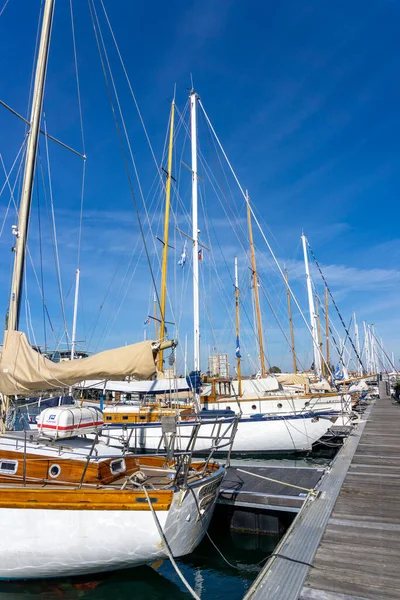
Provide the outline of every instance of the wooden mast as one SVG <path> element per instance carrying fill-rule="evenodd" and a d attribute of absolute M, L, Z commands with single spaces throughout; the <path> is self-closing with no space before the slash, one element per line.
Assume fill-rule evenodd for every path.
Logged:
<path fill-rule="evenodd" d="M 319 311 L 319 300 L 317 294 L 315 298 L 316 306 L 317 330 L 318 338 L 318 343 L 320 351 L 320 356 L 323 357 L 323 344 L 321 326 L 321 321 Z M 324 376 L 325 374 L 325 364 L 324 360 L 321 360 L 321 375 Z"/>
<path fill-rule="evenodd" d="M 325 325 L 326 347 L 326 363 L 329 369 L 331 369 L 330 356 L 329 332 L 329 317 L 328 313 L 329 309 L 329 303 L 328 290 L 325 286 Z"/>
<path fill-rule="evenodd" d="M 253 238 L 250 204 L 250 199 L 247 191 L 246 190 L 247 213 L 249 233 L 249 239 L 251 255 L 251 259 L 253 283 L 253 287 L 255 304 L 257 323 L 259 346 L 260 355 L 261 375 L 262 379 L 266 377 L 265 359 L 264 354 L 263 339 L 261 317 L 260 304 L 258 286 L 258 278 L 256 266 L 256 262 Z"/>
<path fill-rule="evenodd" d="M 159 320 L 157 314 L 157 297 L 156 292 L 154 292 L 153 297 L 153 310 L 154 330 L 154 335 L 155 335 L 154 339 L 157 340 L 159 339 L 158 332 L 158 324 Z"/>
<path fill-rule="evenodd" d="M 43 103 L 49 49 L 54 10 L 54 0 L 46 0 L 44 8 L 39 48 L 36 66 L 35 79 L 30 118 L 30 128 L 27 142 L 24 172 L 17 227 L 13 227 L 13 232 L 15 236 L 14 255 L 14 263 L 8 314 L 6 322 L 6 331 L 18 331 L 21 305 L 21 298 L 29 223 L 37 152 Z M 2 410 L 1 429 L 5 431 L 6 419 L 10 399 L 4 395 Z"/>
<path fill-rule="evenodd" d="M 235 300 L 236 322 L 236 352 L 235 350 L 237 365 L 238 387 L 238 396 L 241 397 L 242 395 L 242 389 L 241 366 L 240 341 L 240 324 L 239 301 L 239 297 L 240 293 L 238 279 L 238 273 L 237 256 L 234 260 L 235 270 Z"/>
<path fill-rule="evenodd" d="M 174 117 L 175 109 L 175 103 L 173 99 L 171 107 L 170 126 L 167 172 L 166 186 L 165 205 L 164 234 L 163 244 L 162 267 L 161 292 L 160 319 L 160 332 L 159 339 L 163 342 L 165 335 L 165 315 L 167 288 L 167 264 L 168 252 L 169 230 L 170 197 L 171 187 L 172 162 L 173 154 Z M 163 351 L 160 349 L 158 357 L 158 370 L 163 372 Z"/>
<path fill-rule="evenodd" d="M 285 271 L 286 286 L 287 296 L 288 312 L 290 329 L 291 341 L 291 348 L 293 360 L 293 367 L 294 373 L 297 373 L 297 362 L 295 348 L 295 343 L 293 323 L 291 305 L 291 295 L 289 287 L 288 272 L 286 268 Z"/>

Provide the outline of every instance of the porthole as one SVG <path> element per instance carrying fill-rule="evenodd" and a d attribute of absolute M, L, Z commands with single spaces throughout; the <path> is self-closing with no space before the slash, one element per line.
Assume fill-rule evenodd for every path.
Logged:
<path fill-rule="evenodd" d="M 253 404 L 252 407 L 253 410 L 256 410 L 257 406 L 256 408 L 256 405 Z"/>
<path fill-rule="evenodd" d="M 282 406 L 282 403 L 278 403 L 277 406 L 278 409 L 282 408 L 283 404 Z"/>
<path fill-rule="evenodd" d="M 226 406 L 226 410 L 229 410 L 230 412 L 231 408 L 230 406 Z"/>
<path fill-rule="evenodd" d="M 129 416 L 127 415 L 123 415 L 122 418 L 122 420 L 128 420 L 129 418 Z"/>
<path fill-rule="evenodd" d="M 112 420 L 112 416 L 106 416 L 106 420 L 109 421 L 111 421 Z"/>
<path fill-rule="evenodd" d="M 52 464 L 49 468 L 49 476 L 52 478 L 56 478 L 60 475 L 61 471 L 61 469 L 59 465 L 57 464 Z"/>
<path fill-rule="evenodd" d="M 18 466 L 18 461 L 14 460 L 0 460 L 0 473 L 11 475 L 13 475 L 17 472 Z"/>

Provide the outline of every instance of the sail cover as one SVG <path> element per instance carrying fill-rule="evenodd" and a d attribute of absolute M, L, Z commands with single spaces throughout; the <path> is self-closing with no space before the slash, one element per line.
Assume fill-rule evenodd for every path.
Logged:
<path fill-rule="evenodd" d="M 86 358 L 63 362 L 55 363 L 46 358 L 31 347 L 24 333 L 17 331 L 6 331 L 0 362 L 0 392 L 7 395 L 21 395 L 36 391 L 59 389 L 87 379 L 120 380 L 128 376 L 135 377 L 139 379 L 148 379 L 153 376 L 156 371 L 152 346 L 153 341 L 146 341 L 102 352 Z"/>
<path fill-rule="evenodd" d="M 308 377 L 303 374 L 287 373 L 285 374 L 277 374 L 277 378 L 279 382 L 282 386 L 288 386 L 292 385 L 297 386 L 301 386 L 308 385 L 309 381 Z"/>

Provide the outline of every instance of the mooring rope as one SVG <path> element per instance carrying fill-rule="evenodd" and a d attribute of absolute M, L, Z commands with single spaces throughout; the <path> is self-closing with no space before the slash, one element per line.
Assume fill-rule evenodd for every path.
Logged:
<path fill-rule="evenodd" d="M 243 473 L 254 476 L 255 477 L 277 483 L 304 491 L 315 497 L 317 497 L 318 493 L 315 489 L 311 489 L 300 486 L 286 482 L 281 481 L 261 475 L 254 473 L 238 468 L 236 470 Z"/>

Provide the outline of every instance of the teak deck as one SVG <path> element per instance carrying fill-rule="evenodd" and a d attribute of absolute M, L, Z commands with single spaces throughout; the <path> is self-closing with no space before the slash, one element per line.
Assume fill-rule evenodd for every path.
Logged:
<path fill-rule="evenodd" d="M 321 497 L 304 509 L 283 542 L 277 550 L 279 554 L 303 563 L 290 561 L 280 557 L 272 559 L 251 587 L 246 598 L 272 600 L 278 599 L 293 600 L 399 600 L 400 593 L 400 405 L 388 397 L 379 400 L 366 412 L 367 421 L 349 439 L 339 453 L 330 473 L 323 478 L 321 486 Z M 304 562 L 312 562 L 311 569 Z"/>

